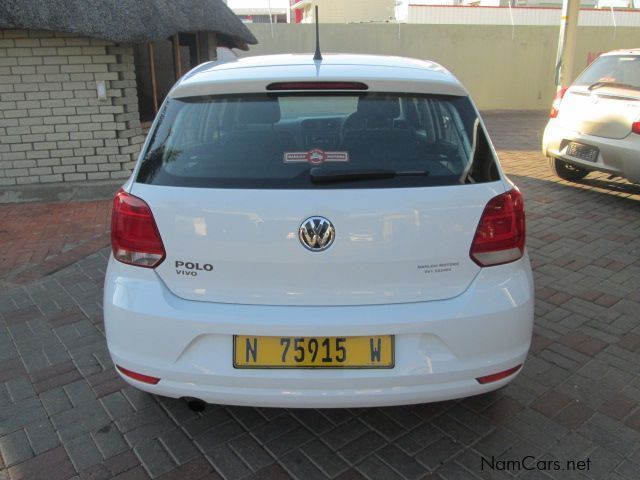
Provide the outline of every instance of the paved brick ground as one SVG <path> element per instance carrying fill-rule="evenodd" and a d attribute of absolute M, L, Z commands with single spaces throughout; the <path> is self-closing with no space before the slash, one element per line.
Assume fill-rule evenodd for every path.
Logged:
<path fill-rule="evenodd" d="M 0 286 L 7 282 L 16 283 L 27 283 L 72 263 L 109 244 L 108 235 L 111 201 L 92 201 L 88 202 L 33 203 L 0 204 L 0 282 Z"/>
<path fill-rule="evenodd" d="M 640 331 L 637 312 L 640 307 L 640 188 L 596 174 L 582 185 L 569 184 L 550 176 L 537 150 L 544 117 L 532 114 L 491 114 L 486 117 L 508 173 L 524 192 L 528 208 L 529 244 L 537 285 L 536 328 L 531 355 L 522 374 L 504 390 L 464 400 L 384 409 L 318 410 L 261 409 L 211 406 L 202 414 L 192 413 L 179 401 L 152 397 L 125 386 L 115 375 L 105 346 L 101 313 L 101 285 L 107 253 L 104 249 L 69 267 L 23 286 L 0 291 L 0 479 L 198 479 L 239 478 L 360 479 L 476 478 L 499 479 L 514 476 L 525 479 L 635 479 L 640 477 Z M 589 471 L 481 470 L 481 457 L 514 461 L 528 455 L 537 461 L 590 460 Z"/>

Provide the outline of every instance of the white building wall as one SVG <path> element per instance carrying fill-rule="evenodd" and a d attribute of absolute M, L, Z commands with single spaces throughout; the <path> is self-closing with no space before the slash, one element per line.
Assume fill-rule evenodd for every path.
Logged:
<path fill-rule="evenodd" d="M 228 0 L 227 3 L 228 7 L 238 15 L 268 15 L 269 10 L 271 10 L 272 14 L 282 14 L 289 10 L 289 0 Z"/>
<path fill-rule="evenodd" d="M 540 8 L 518 7 L 511 8 L 505 7 L 486 8 L 471 6 L 444 6 L 410 5 L 408 15 L 408 23 L 445 24 L 501 25 L 545 25 L 556 26 L 560 24 L 561 16 L 561 8 Z M 613 14 L 609 9 L 584 9 L 580 11 L 579 20 L 579 26 L 615 26 L 619 27 L 630 26 L 636 27 L 640 25 L 640 10 L 614 10 Z"/>

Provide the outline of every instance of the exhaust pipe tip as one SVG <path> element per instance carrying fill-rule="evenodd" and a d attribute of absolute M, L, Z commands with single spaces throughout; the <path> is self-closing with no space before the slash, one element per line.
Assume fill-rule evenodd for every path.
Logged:
<path fill-rule="evenodd" d="M 207 403 L 200 399 L 196 398 L 189 397 L 185 397 L 183 398 L 187 405 L 189 409 L 195 412 L 199 413 L 203 412 L 206 408 Z"/>

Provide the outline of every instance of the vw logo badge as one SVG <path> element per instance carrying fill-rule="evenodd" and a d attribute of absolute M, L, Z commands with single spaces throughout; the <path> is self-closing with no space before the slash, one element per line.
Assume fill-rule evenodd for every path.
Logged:
<path fill-rule="evenodd" d="M 304 247 L 311 251 L 317 252 L 325 250 L 333 243 L 335 236 L 335 229 L 331 222 L 323 217 L 315 216 L 307 219 L 302 223 L 299 229 L 299 239 Z"/>

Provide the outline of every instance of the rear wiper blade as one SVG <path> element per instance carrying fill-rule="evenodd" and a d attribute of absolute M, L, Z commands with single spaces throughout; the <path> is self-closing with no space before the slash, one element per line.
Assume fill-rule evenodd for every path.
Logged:
<path fill-rule="evenodd" d="M 592 84 L 588 87 L 588 90 L 591 91 L 601 88 L 605 87 L 622 88 L 627 89 L 640 90 L 640 87 L 628 84 L 616 82 L 610 82 L 602 81 L 600 82 L 596 82 Z"/>
<path fill-rule="evenodd" d="M 332 170 L 321 167 L 313 167 L 309 172 L 312 183 L 330 183 L 346 181 L 363 180 L 388 179 L 400 176 L 428 176 L 429 172 L 424 170 L 418 171 L 396 171 L 388 169 L 373 169 L 351 170 Z"/>

